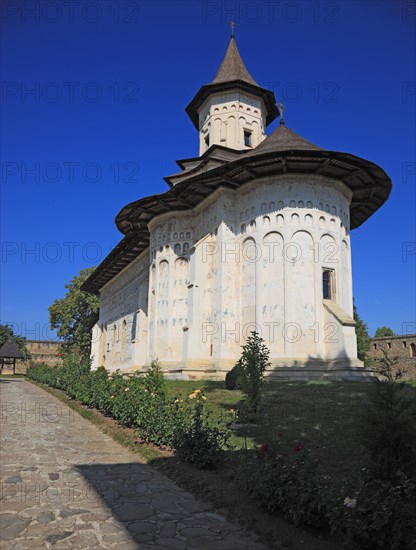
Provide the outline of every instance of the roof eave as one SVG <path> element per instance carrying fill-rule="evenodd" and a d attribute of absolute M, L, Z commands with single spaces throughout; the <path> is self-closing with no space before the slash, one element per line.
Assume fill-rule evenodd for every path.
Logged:
<path fill-rule="evenodd" d="M 319 150 L 303 150 L 290 149 L 263 153 L 253 156 L 243 155 L 239 158 L 224 165 L 205 172 L 194 175 L 176 185 L 165 193 L 141 199 L 124 207 L 116 219 L 117 227 L 127 235 L 97 268 L 81 288 L 86 291 L 98 294 L 100 289 L 149 246 L 150 237 L 148 227 L 149 222 L 162 213 L 192 209 L 208 197 L 221 186 L 235 189 L 265 175 L 285 173 L 303 173 L 318 174 L 342 181 L 353 193 L 350 222 L 351 229 L 357 228 L 380 208 L 386 201 L 391 191 L 391 180 L 381 167 L 371 162 L 347 153 Z M 113 272 L 104 273 L 109 266 Z M 315 161 L 317 167 L 309 169 Z M 256 172 L 261 165 L 262 174 Z M 127 250 L 128 257 L 123 257 Z"/>
<path fill-rule="evenodd" d="M 190 162 L 197 161 L 204 159 L 206 156 L 210 156 L 214 150 L 219 150 L 228 152 L 233 153 L 237 156 L 246 152 L 247 151 L 242 151 L 238 149 L 234 149 L 218 144 L 212 144 L 201 156 L 197 157 L 192 157 L 188 158 L 180 159 L 176 161 L 180 168 L 183 169 L 185 164 Z"/>
<path fill-rule="evenodd" d="M 276 172 L 276 160 L 283 158 L 290 162 L 305 160 L 309 162 L 314 160 L 323 164 L 319 166 L 319 174 L 342 181 L 366 172 L 373 178 L 384 183 L 379 185 L 375 183 L 361 186 L 365 189 L 384 189 L 381 197 L 372 199 L 373 209 L 365 208 L 365 202 L 352 204 L 352 208 L 356 211 L 356 215 L 351 224 L 352 229 L 357 227 L 384 203 L 387 199 L 391 189 L 391 180 L 381 168 L 367 160 L 345 153 L 322 150 L 302 150 L 290 149 L 278 151 L 270 151 L 251 156 L 244 155 L 236 160 L 202 173 L 194 175 L 178 183 L 166 193 L 142 199 L 125 207 L 131 209 L 143 208 L 144 204 L 155 201 L 164 206 L 163 211 L 168 211 L 170 205 L 165 199 L 170 198 L 169 202 L 185 202 L 181 198 L 182 191 L 186 191 L 187 186 L 198 187 L 200 194 L 209 193 L 214 190 L 217 184 L 212 182 L 223 179 L 229 181 L 231 171 L 238 169 L 245 169 L 245 164 L 251 179 L 262 175 L 255 176 L 255 164 L 261 163 L 263 170 L 267 165 L 271 166 L 270 174 Z M 126 220 L 130 215 L 126 211 L 121 219 L 120 214 L 117 218 L 117 225 L 120 231 L 126 233 L 127 229 Z M 151 215 L 147 209 L 145 215 L 143 210 L 143 224 L 147 224 Z M 343 182 L 357 194 L 361 187 L 353 188 L 353 183 Z M 350 172 L 345 168 L 340 168 L 335 164 L 344 163 L 351 168 Z M 302 169 L 292 169 L 292 173 L 302 173 Z M 163 214 L 162 210 L 154 214 L 156 215 Z M 327 166 L 328 161 L 334 161 Z M 363 208 L 366 212 L 360 213 Z"/>
<path fill-rule="evenodd" d="M 258 96 L 263 100 L 267 111 L 266 120 L 266 125 L 268 125 L 279 116 L 280 113 L 276 103 L 276 99 L 273 92 L 246 82 L 241 80 L 236 80 L 232 81 L 203 85 L 188 105 L 185 110 L 193 123 L 196 129 L 199 130 L 199 117 L 198 110 L 205 100 L 212 94 L 218 92 L 222 92 L 237 88 L 248 92 Z"/>

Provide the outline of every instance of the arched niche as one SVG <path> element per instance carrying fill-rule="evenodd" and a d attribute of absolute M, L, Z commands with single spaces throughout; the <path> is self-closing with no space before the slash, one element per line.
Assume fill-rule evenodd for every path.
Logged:
<path fill-rule="evenodd" d="M 259 250 L 254 239 L 250 237 L 245 239 L 242 244 L 241 263 L 241 299 L 242 309 L 241 307 L 242 323 L 243 327 L 255 322 L 256 290 L 256 263 L 258 260 Z"/>
<path fill-rule="evenodd" d="M 320 239 L 319 246 L 319 260 L 322 265 L 328 267 L 334 268 L 339 266 L 339 248 L 337 243 L 332 235 L 327 234 L 323 234 Z"/>
<path fill-rule="evenodd" d="M 297 320 L 293 325 L 287 326 L 287 332 L 286 336 L 292 347 L 292 352 L 296 355 L 314 354 L 316 346 L 313 332 L 310 328 L 315 321 L 315 283 L 314 241 L 311 234 L 303 229 L 292 234 L 291 243 L 294 250 L 290 253 L 294 256 L 290 262 L 290 275 L 291 279 L 290 290 L 291 309 L 293 313 L 293 318 Z"/>
<path fill-rule="evenodd" d="M 270 350 L 272 354 L 284 352 L 284 341 L 282 335 L 282 328 L 284 324 L 285 300 L 285 287 L 283 254 L 284 248 L 284 239 L 281 233 L 275 231 L 271 231 L 264 236 L 262 245 L 261 274 L 262 285 L 260 294 L 261 300 L 261 316 L 262 336 L 267 346 Z"/>

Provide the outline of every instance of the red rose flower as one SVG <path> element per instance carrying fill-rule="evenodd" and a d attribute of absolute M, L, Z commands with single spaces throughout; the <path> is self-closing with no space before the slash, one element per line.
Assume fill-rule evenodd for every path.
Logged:
<path fill-rule="evenodd" d="M 267 444 L 262 444 L 258 449 L 258 457 L 262 459 L 264 459 L 266 456 L 269 450 L 269 445 Z"/>

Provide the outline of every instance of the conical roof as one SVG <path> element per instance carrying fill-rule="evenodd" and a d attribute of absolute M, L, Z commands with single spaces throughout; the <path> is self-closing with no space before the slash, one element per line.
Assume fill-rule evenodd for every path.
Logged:
<path fill-rule="evenodd" d="M 0 358 L 24 358 L 24 356 L 20 351 L 18 347 L 16 342 L 12 336 L 9 336 L 8 338 L 0 350 Z"/>
<path fill-rule="evenodd" d="M 214 84 L 240 80 L 255 86 L 258 86 L 257 82 L 252 78 L 244 64 L 236 44 L 234 36 L 232 36 L 227 50 L 223 60 L 213 81 L 211 82 Z"/>
<path fill-rule="evenodd" d="M 190 117 L 195 127 L 199 130 L 199 109 L 211 94 L 222 92 L 233 91 L 237 89 L 255 95 L 263 100 L 266 110 L 266 125 L 270 124 L 279 114 L 279 110 L 277 105 L 275 96 L 273 92 L 259 86 L 251 76 L 246 68 L 238 50 L 234 36 L 232 36 L 224 58 L 213 81 L 210 83 L 202 86 L 188 105 L 186 111 Z"/>
<path fill-rule="evenodd" d="M 319 151 L 323 149 L 308 141 L 298 134 L 284 125 L 285 124 L 280 124 L 271 134 L 254 149 L 245 154 L 245 156 L 252 156 L 269 152 L 274 152 L 288 150 L 302 150 Z"/>

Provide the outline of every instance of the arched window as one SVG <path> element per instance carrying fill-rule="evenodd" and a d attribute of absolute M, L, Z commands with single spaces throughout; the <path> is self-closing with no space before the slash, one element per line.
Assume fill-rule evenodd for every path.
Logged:
<path fill-rule="evenodd" d="M 324 268 L 322 277 L 323 289 L 323 299 L 332 300 L 334 299 L 334 289 L 335 291 L 334 284 L 334 270 L 325 269 Z"/>
<path fill-rule="evenodd" d="M 113 326 L 113 332 L 112 347 L 111 352 L 112 358 L 114 361 L 116 351 L 117 335 L 117 326 L 115 323 Z"/>
<path fill-rule="evenodd" d="M 105 354 L 108 348 L 107 335 L 107 326 L 108 325 L 105 324 L 101 325 L 100 345 L 100 347 L 101 353 L 104 358 Z"/>
<path fill-rule="evenodd" d="M 411 343 L 410 346 L 410 357 L 412 358 L 416 358 L 416 347 L 415 343 Z"/>

